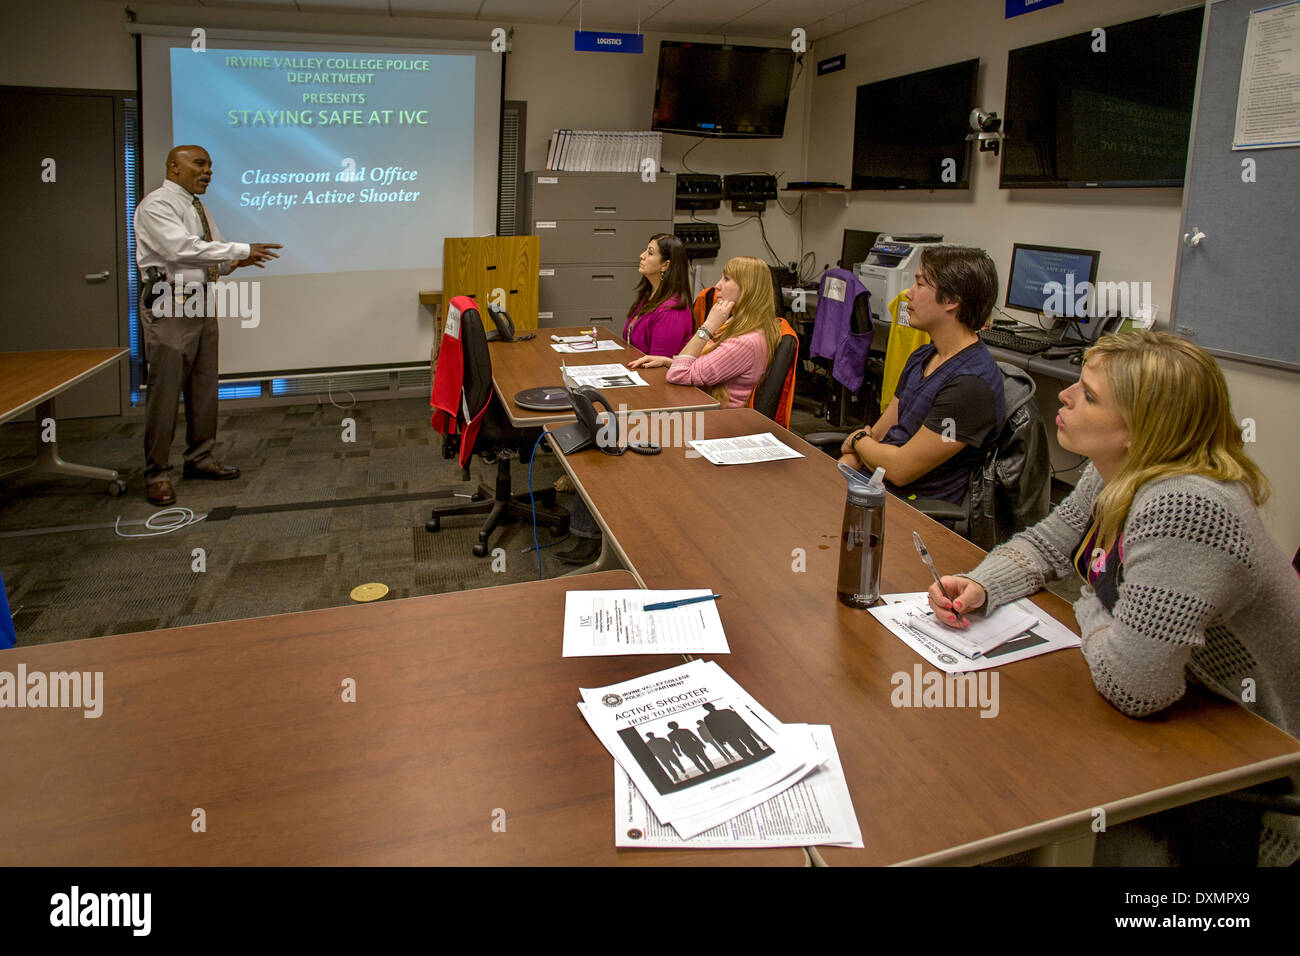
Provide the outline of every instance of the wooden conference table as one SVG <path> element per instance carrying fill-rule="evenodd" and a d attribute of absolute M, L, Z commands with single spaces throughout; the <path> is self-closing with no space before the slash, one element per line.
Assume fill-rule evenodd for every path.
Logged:
<path fill-rule="evenodd" d="M 644 354 L 607 330 L 598 328 L 598 340 L 614 340 L 624 347 L 620 350 L 560 353 L 551 348 L 551 335 L 574 336 L 584 330 L 576 328 L 541 328 L 533 340 L 509 342 L 495 341 L 489 343 L 495 390 L 513 425 L 520 428 L 574 420 L 571 408 L 548 413 L 524 409 L 514 403 L 513 398 L 522 390 L 547 385 L 562 386 L 561 361 L 568 367 L 611 364 L 623 364 Z M 666 380 L 667 367 L 635 370 L 649 383 L 649 387 L 608 389 L 607 396 L 616 406 L 621 403 L 633 411 L 690 411 L 718 408 L 718 402 L 709 394 L 694 387 L 669 384 Z"/>
<path fill-rule="evenodd" d="M 866 849 L 819 847 L 814 852 L 831 865 L 983 862 L 1022 850 L 1056 843 L 1058 861 L 1089 861 L 1095 808 L 1104 808 L 1108 825 L 1300 771 L 1300 743 L 1231 702 L 1195 691 L 1164 715 L 1139 721 L 1123 716 L 1098 694 L 1077 649 L 1053 653 L 999 668 L 999 713 L 990 720 L 973 708 L 894 708 L 892 675 L 933 669 L 865 612 L 838 604 L 835 585 L 845 485 L 831 458 L 750 409 L 729 409 L 699 415 L 708 439 L 769 432 L 805 455 L 801 459 L 720 467 L 671 447 L 654 457 L 583 452 L 561 460 L 625 565 L 645 588 L 710 588 L 723 595 L 718 605 L 733 653 L 716 658 L 724 669 L 782 721 L 831 724 Z M 931 579 L 911 543 L 911 531 L 919 530 L 941 571 L 955 573 L 973 568 L 983 552 L 896 498 L 887 502 L 882 591 L 923 591 Z M 1077 631 L 1069 604 L 1045 592 L 1034 602 Z"/>
<path fill-rule="evenodd" d="M 57 429 L 49 441 L 43 440 L 44 429 L 42 422 L 55 419 L 54 405 L 56 396 L 107 367 L 116 364 L 128 351 L 121 348 L 87 349 L 16 352 L 0 353 L 0 424 L 35 407 L 37 458 L 32 464 L 0 474 L 0 480 L 25 472 L 59 474 L 87 478 L 98 478 L 110 482 L 109 493 L 117 496 L 127 487 L 117 471 L 66 462 L 58 454 Z"/>
<path fill-rule="evenodd" d="M 613 762 L 576 710 L 579 686 L 601 686 L 674 665 L 680 657 L 561 658 L 565 590 L 635 588 L 631 574 L 618 572 L 9 650 L 0 659 L 3 670 L 103 672 L 102 716 L 86 719 L 82 709 L 0 709 L 0 865 L 807 865 L 802 848 L 717 851 L 617 850 L 614 845 Z M 204 811 L 205 833 L 192 830 L 195 809 Z M 355 681 L 355 702 L 342 701 L 347 680 Z"/>

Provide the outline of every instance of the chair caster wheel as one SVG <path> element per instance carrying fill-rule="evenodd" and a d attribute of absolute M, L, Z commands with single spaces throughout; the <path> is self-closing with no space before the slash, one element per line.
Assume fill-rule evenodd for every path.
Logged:
<path fill-rule="evenodd" d="M 116 479 L 108 483 L 107 492 L 110 497 L 117 497 L 123 494 L 127 488 L 126 482 L 120 479 Z"/>
<path fill-rule="evenodd" d="M 475 556 L 480 557 L 486 557 L 488 550 L 486 541 L 480 541 L 473 546 L 472 551 Z"/>
<path fill-rule="evenodd" d="M 436 532 L 440 530 L 440 518 L 435 517 L 428 520 L 425 526 L 428 533 Z"/>

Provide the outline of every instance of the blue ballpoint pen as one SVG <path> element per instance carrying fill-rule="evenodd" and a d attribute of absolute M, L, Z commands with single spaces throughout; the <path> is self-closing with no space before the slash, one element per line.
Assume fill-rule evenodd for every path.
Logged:
<path fill-rule="evenodd" d="M 645 605 L 642 610 L 646 611 L 659 610 L 678 608 L 686 605 L 719 599 L 721 594 L 712 594 L 710 595 L 700 596 Z"/>

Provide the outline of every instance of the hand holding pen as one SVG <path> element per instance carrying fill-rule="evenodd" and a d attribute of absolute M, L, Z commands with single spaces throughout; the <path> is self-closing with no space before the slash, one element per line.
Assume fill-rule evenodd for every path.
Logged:
<path fill-rule="evenodd" d="M 965 612 L 973 611 L 984 605 L 987 596 L 982 587 L 968 578 L 953 576 L 940 576 L 927 549 L 917 533 L 913 532 L 914 543 L 923 560 L 931 571 L 934 581 L 928 591 L 929 602 L 937 620 L 947 625 L 962 628 L 969 628 L 969 621 L 959 616 Z"/>

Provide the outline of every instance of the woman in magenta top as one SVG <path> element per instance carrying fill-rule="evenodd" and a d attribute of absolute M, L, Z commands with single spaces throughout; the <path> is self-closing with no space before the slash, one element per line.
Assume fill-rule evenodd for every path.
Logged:
<path fill-rule="evenodd" d="M 622 336 L 635 348 L 648 355 L 673 356 L 681 350 L 691 335 L 693 322 L 690 306 L 688 259 L 682 242 L 673 235 L 661 234 L 652 237 L 640 256 L 638 269 L 641 278 Z"/>
<path fill-rule="evenodd" d="M 680 352 L 672 359 L 651 354 L 628 362 L 628 368 L 668 366 L 667 381 L 674 384 L 690 385 L 709 390 L 724 408 L 739 407 L 748 403 L 756 386 L 763 376 L 780 337 L 780 325 L 776 315 L 770 269 L 761 260 L 750 257 L 735 257 L 728 262 L 717 285 L 715 302 L 704 322 Z"/>

